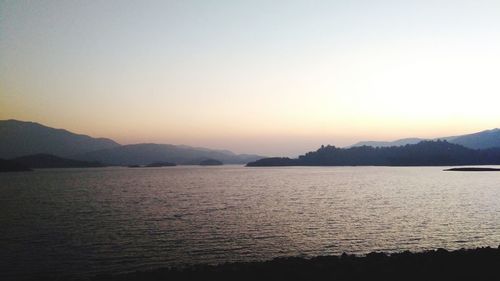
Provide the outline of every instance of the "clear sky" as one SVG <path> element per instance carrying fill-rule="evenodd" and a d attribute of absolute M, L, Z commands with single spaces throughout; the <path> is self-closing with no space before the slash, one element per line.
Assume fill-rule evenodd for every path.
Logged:
<path fill-rule="evenodd" d="M 500 126 L 500 1 L 402 1 L 269 1 L 187 1 L 0 1 L 0 119 L 28 120 L 81 133 L 112 138 L 121 143 L 151 142 L 181 144 L 230 149 L 234 151 L 270 155 L 293 155 L 317 148 L 320 144 L 348 145 L 361 140 L 388 140 L 405 137 L 435 137 L 473 132 Z"/>

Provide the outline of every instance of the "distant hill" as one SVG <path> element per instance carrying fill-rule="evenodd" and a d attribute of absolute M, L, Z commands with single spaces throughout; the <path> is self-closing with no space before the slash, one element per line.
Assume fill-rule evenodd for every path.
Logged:
<path fill-rule="evenodd" d="M 51 154 L 63 157 L 68 157 L 73 155 L 101 149 L 106 149 L 119 146 L 119 144 L 110 139 L 102 138 L 95 138 L 85 135 L 77 134 L 61 129 L 55 129 L 37 123 L 14 120 L 0 120 L 0 158 L 11 158 L 28 155 L 42 153 Z"/>
<path fill-rule="evenodd" d="M 81 161 L 77 160 L 62 158 L 54 155 L 46 154 L 35 154 L 11 159 L 10 160 L 21 164 L 31 168 L 72 168 L 95 167 L 102 167 L 103 165 L 102 163 L 96 162 Z"/>
<path fill-rule="evenodd" d="M 425 139 L 415 138 L 404 138 L 406 139 L 401 139 L 393 141 L 362 141 L 352 145 L 352 147 L 363 146 L 381 147 L 400 146 L 410 144 L 416 144 L 424 140 Z"/>
<path fill-rule="evenodd" d="M 31 169 L 27 166 L 20 163 L 15 162 L 15 161 L 3 159 L 0 159 L 0 172 L 16 172 L 27 171 L 31 171 Z"/>
<path fill-rule="evenodd" d="M 452 143 L 459 144 L 469 148 L 478 149 L 482 149 L 496 147 L 500 147 L 500 129 L 496 128 L 498 129 L 486 130 L 481 132 L 470 134 L 458 136 L 443 138 L 443 139 L 448 141 Z"/>
<path fill-rule="evenodd" d="M 316 151 L 307 153 L 295 159 L 285 158 L 267 158 L 246 164 L 249 166 L 445 166 L 468 165 L 500 165 L 500 148 L 493 148 L 481 150 L 474 150 L 457 144 L 453 144 L 446 141 L 423 141 L 419 143 L 411 145 L 386 147 L 375 147 L 365 146 L 346 148 L 339 148 L 332 146 L 323 146 Z"/>
<path fill-rule="evenodd" d="M 138 144 L 127 145 L 80 154 L 75 156 L 77 159 L 89 161 L 98 161 L 104 163 L 115 165 L 144 165 L 155 162 L 170 162 L 178 164 L 191 164 L 195 159 L 197 164 L 201 160 L 210 158 L 217 159 L 225 163 L 232 164 L 244 164 L 262 158 L 261 156 L 253 155 L 238 155 L 228 151 L 213 150 L 196 148 L 185 146 L 180 146 L 165 144 L 144 143 Z"/>
<path fill-rule="evenodd" d="M 493 129 L 491 130 L 487 130 L 476 133 L 456 136 L 446 137 L 442 137 L 432 140 L 445 140 L 451 143 L 458 144 L 464 146 L 468 148 L 477 149 L 485 149 L 489 148 L 500 147 L 500 129 Z M 364 146 L 381 147 L 400 146 L 410 144 L 415 144 L 421 141 L 430 139 L 412 138 L 407 138 L 394 141 L 365 141 L 359 142 L 351 146 L 352 147 Z"/>
<path fill-rule="evenodd" d="M 102 138 L 95 138 L 85 135 L 77 134 L 61 129 L 55 129 L 37 123 L 14 120 L 0 120 L 0 158 L 10 159 L 22 156 L 38 154 L 49 154 L 65 158 L 75 159 L 83 161 L 96 161 L 107 164 L 118 165 L 145 165 L 157 162 L 170 162 L 178 164 L 186 164 L 192 162 L 196 164 L 203 160 L 211 158 L 217 159 L 229 164 L 244 164 L 262 158 L 263 156 L 243 154 L 238 155 L 228 150 L 216 150 L 205 148 L 180 145 L 146 143 L 146 144 L 121 145 L 110 139 Z"/>

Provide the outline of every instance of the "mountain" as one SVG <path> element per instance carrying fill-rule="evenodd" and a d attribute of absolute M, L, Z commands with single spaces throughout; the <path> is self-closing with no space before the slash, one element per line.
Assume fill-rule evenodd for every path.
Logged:
<path fill-rule="evenodd" d="M 12 161 L 26 166 L 32 168 L 71 168 L 94 167 L 101 167 L 104 165 L 98 162 L 94 162 L 82 161 L 64 158 L 59 157 L 54 155 L 46 154 L 36 154 L 32 155 L 24 156 L 21 157 L 10 159 Z"/>
<path fill-rule="evenodd" d="M 444 140 L 448 140 L 449 142 L 465 146 L 470 148 L 477 149 L 482 149 L 496 147 L 500 147 L 500 129 L 496 128 L 496 129 L 482 131 L 477 133 L 470 134 L 458 136 L 443 138 Z"/>
<path fill-rule="evenodd" d="M 365 146 L 346 148 L 339 148 L 332 146 L 323 146 L 316 151 L 307 153 L 295 159 L 285 158 L 267 158 L 246 164 L 249 166 L 444 166 L 467 165 L 500 165 L 500 148 L 493 148 L 481 150 L 470 149 L 460 145 L 438 140 L 439 141 L 424 141 L 412 145 L 384 147 L 375 147 Z"/>
<path fill-rule="evenodd" d="M 15 161 L 3 159 L 0 159 L 0 172 L 14 172 L 27 171 L 31 171 L 31 169 L 27 166 L 20 163 L 15 162 Z"/>
<path fill-rule="evenodd" d="M 101 149 L 107 149 L 119 146 L 119 144 L 110 139 L 100 138 L 95 138 L 85 135 L 77 134 L 61 129 L 55 129 L 37 123 L 14 120 L 0 120 L 0 158 L 11 158 L 28 155 L 42 153 L 56 155 L 62 157 L 68 157 L 74 155 Z"/>
<path fill-rule="evenodd" d="M 154 162 L 170 162 L 180 164 L 189 164 L 194 162 L 198 163 L 203 160 L 213 158 L 229 164 L 243 164 L 260 159 L 262 156 L 244 154 L 238 155 L 228 151 L 214 150 L 196 148 L 185 146 L 179 146 L 168 144 L 143 143 L 139 144 L 125 145 L 108 149 L 99 150 L 85 153 L 73 156 L 76 159 L 90 161 L 97 161 L 113 165 L 145 165 Z"/>
<path fill-rule="evenodd" d="M 107 164 L 120 165 L 133 165 L 137 164 L 144 165 L 156 162 L 171 162 L 180 164 L 195 163 L 211 158 L 217 159 L 227 164 L 244 164 L 262 158 L 261 156 L 244 154 L 237 155 L 227 150 L 219 150 L 181 145 L 159 144 L 148 143 L 144 144 L 121 145 L 110 139 L 102 138 L 95 138 L 85 135 L 77 134 L 61 129 L 55 129 L 37 123 L 14 120 L 0 120 L 0 158 L 14 158 L 28 155 L 41 154 L 50 154 L 55 156 L 83 161 L 96 161 Z"/>
<path fill-rule="evenodd" d="M 477 149 L 484 149 L 496 147 L 500 147 L 500 129 L 496 128 L 497 129 L 487 130 L 471 134 L 461 135 L 457 136 L 441 137 L 433 140 L 445 140 L 451 143 L 458 144 L 464 146 L 468 148 Z M 430 139 L 410 138 L 407 138 L 394 141 L 365 141 L 359 142 L 351 146 L 352 147 L 364 146 L 381 147 L 400 146 L 408 144 L 415 144 L 421 141 Z"/>
<path fill-rule="evenodd" d="M 401 139 L 393 141 L 362 141 L 352 145 L 352 147 L 361 146 L 381 147 L 400 146 L 408 144 L 416 144 L 424 140 L 425 139 L 415 138 L 404 138 L 406 139 Z"/>

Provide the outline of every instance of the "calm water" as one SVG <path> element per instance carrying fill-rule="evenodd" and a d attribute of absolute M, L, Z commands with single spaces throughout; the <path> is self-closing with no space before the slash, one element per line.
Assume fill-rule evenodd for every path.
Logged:
<path fill-rule="evenodd" d="M 338 254 L 343 252 L 363 254 L 372 251 L 391 251 L 490 246 L 500 245 L 500 173 L 476 172 L 443 172 L 441 167 L 398 168 L 388 167 L 330 167 L 248 168 L 237 166 L 217 167 L 177 167 L 134 169 L 125 168 L 40 170 L 30 173 L 0 173 L 0 265 L 7 265 L 0 273 L 9 278 L 33 277 L 42 274 L 63 276 L 74 272 L 86 277 L 98 273 L 116 273 L 190 263 L 272 259 L 279 256 L 308 256 Z"/>

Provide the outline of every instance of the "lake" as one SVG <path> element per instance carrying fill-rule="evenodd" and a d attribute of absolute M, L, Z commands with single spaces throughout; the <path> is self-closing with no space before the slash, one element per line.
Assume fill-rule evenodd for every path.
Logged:
<path fill-rule="evenodd" d="M 90 276 L 101 273 L 120 273 L 197 263 L 219 263 L 229 261 L 245 261 L 266 260 L 282 256 L 311 256 L 347 253 L 364 254 L 373 251 L 414 251 L 439 248 L 453 249 L 486 246 L 497 247 L 500 243 L 500 172 L 443 172 L 444 167 L 302 167 L 250 168 L 239 166 L 198 167 L 193 165 L 161 168 L 126 168 L 48 169 L 25 173 L 0 173 L 0 264 L 7 266 L 0 273 L 0 279 L 18 279 L 41 276 Z"/>

